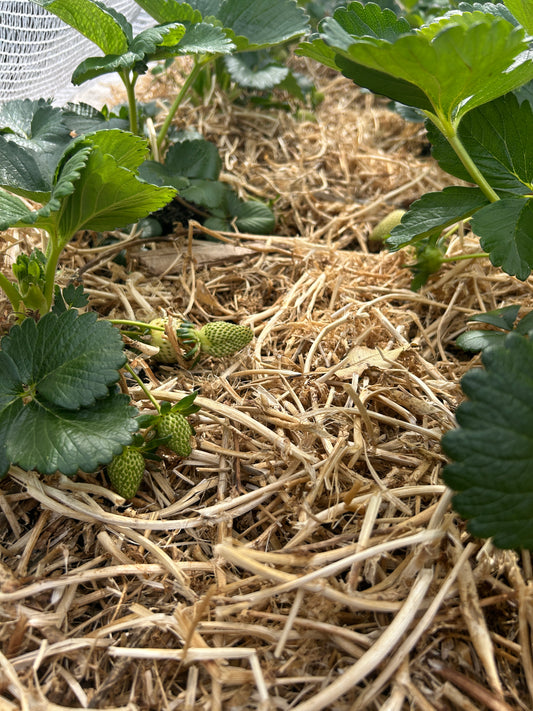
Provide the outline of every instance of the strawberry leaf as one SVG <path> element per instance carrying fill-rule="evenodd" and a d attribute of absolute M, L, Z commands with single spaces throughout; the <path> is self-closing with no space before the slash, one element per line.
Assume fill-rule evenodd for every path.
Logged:
<path fill-rule="evenodd" d="M 518 21 L 526 30 L 531 35 L 533 32 L 533 8 L 531 2 L 528 0 L 505 0 L 505 4 L 507 7 Z"/>
<path fill-rule="evenodd" d="M 180 0 L 136 0 L 137 4 L 159 23 L 173 22 L 178 21 L 190 23 L 196 23 L 201 22 L 203 15 L 202 8 L 195 9 L 189 4 L 185 2 L 180 2 Z M 193 5 L 198 6 L 198 1 Z M 217 0 L 217 6 L 221 3 Z"/>
<path fill-rule="evenodd" d="M 8 460 L 28 470 L 35 469 L 44 474 L 51 474 L 58 471 L 68 476 L 74 475 L 79 469 L 90 472 L 107 463 L 131 442 L 132 434 L 137 428 L 135 416 L 136 410 L 131 407 L 129 397 L 121 394 L 112 394 L 99 400 L 93 406 L 74 411 L 65 409 L 36 400 L 27 404 L 13 420 L 8 430 L 6 451 Z M 4 417 L 0 413 L 0 426 Z"/>
<path fill-rule="evenodd" d="M 30 317 L 15 327 L 0 341 L 0 477 L 5 475 L 11 462 L 27 469 L 34 468 L 47 475 L 57 470 L 71 476 L 79 469 L 90 471 L 108 462 L 128 444 L 138 427 L 135 408 L 130 406 L 128 397 L 109 390 L 119 378 L 119 369 L 125 361 L 120 335 L 107 321 L 97 321 L 94 313 L 78 314 L 74 308 L 60 314 L 48 313 L 36 323 Z"/>
<path fill-rule="evenodd" d="M 191 3 L 179 2 L 175 0 L 136 0 L 141 7 L 159 22 L 191 22 L 189 35 L 184 37 L 181 53 L 223 54 L 236 49 L 240 51 L 273 46 L 297 37 L 305 33 L 308 29 L 307 17 L 304 11 L 291 0 L 215 0 L 197 0 Z M 207 24 L 222 30 L 226 39 L 207 31 Z M 199 23 L 204 19 L 204 28 L 200 31 L 193 28 Z M 195 37 L 195 43 L 191 42 L 191 37 Z"/>
<path fill-rule="evenodd" d="M 471 221 L 472 231 L 480 237 L 480 243 L 483 249 L 487 251 L 493 265 L 499 266 L 507 273 L 523 281 L 527 279 L 533 266 L 533 200 L 516 197 L 502 199 L 488 205 L 475 214 Z"/>
<path fill-rule="evenodd" d="M 439 233 L 445 228 L 461 220 L 468 218 L 477 210 L 488 204 L 488 200 L 478 188 L 474 188 L 458 186 L 445 187 L 441 192 L 427 193 L 412 204 L 408 212 L 403 216 L 400 224 L 391 230 L 391 236 L 385 241 L 390 250 L 395 250 L 415 242 L 435 233 Z"/>
<path fill-rule="evenodd" d="M 75 309 L 70 309 L 59 315 L 52 313 L 46 314 L 37 323 L 30 318 L 25 319 L 22 324 L 13 326 L 8 336 L 4 337 L 1 342 L 2 352 L 10 356 L 16 364 L 22 383 L 37 397 L 43 397 L 55 405 L 72 410 L 94 404 L 96 399 L 107 396 L 109 386 L 118 380 L 118 370 L 126 361 L 119 332 L 106 320 L 97 321 L 96 313 L 90 312 L 79 315 Z"/>
<path fill-rule="evenodd" d="M 85 60 L 77 66 L 72 76 L 72 82 L 77 85 L 96 77 L 108 73 L 132 69 L 138 65 L 158 58 L 158 48 L 177 45 L 185 34 L 185 26 L 179 23 L 172 23 L 150 28 L 143 31 L 129 42 L 126 49 L 120 53 L 110 53 L 103 57 L 92 57 Z"/>
<path fill-rule="evenodd" d="M 106 54 L 121 54 L 128 49 L 128 40 L 131 40 L 132 30 L 125 17 L 111 8 L 106 7 L 103 3 L 92 0 L 31 0 L 36 4 L 54 14 L 97 45 Z"/>
<path fill-rule="evenodd" d="M 533 78 L 533 63 L 527 55 L 523 29 L 515 26 L 503 18 L 480 12 L 452 14 L 412 32 L 397 34 L 392 30 L 386 39 L 379 35 L 383 30 L 378 23 L 378 17 L 385 25 L 384 10 L 380 15 L 371 2 L 362 9 L 359 3 L 351 3 L 346 10 L 336 11 L 333 18 L 322 24 L 320 38 L 312 43 L 301 45 L 298 53 L 310 56 L 338 69 L 358 84 L 392 99 L 430 112 L 449 121 L 458 122 L 467 112 L 520 86 Z M 369 20 L 362 24 L 361 17 Z"/>
<path fill-rule="evenodd" d="M 101 231 L 113 229 L 134 222 L 169 203 L 175 193 L 175 189 L 147 184 L 138 178 L 137 169 L 147 153 L 147 145 L 144 139 L 117 129 L 99 131 L 79 138 L 67 146 L 57 165 L 49 202 L 36 210 L 29 209 L 24 203 L 13 196 L 0 191 L 0 229 L 6 229 L 11 226 L 33 224 L 59 237 L 59 244 L 64 246 L 77 230 L 86 229 Z M 16 175 L 11 178 L 15 182 L 7 186 L 11 192 L 23 192 L 18 189 Z M 3 159 L 0 153 L 0 166 Z"/>
<path fill-rule="evenodd" d="M 533 110 L 529 102 L 524 102 L 520 105 L 516 97 L 511 93 L 473 110 L 463 118 L 458 128 L 458 135 L 465 149 L 483 174 L 485 178 L 495 190 L 520 195 L 530 194 L 533 181 L 533 144 L 529 137 L 533 134 Z M 432 145 L 432 153 L 442 169 L 463 180 L 471 181 L 471 177 L 448 142 L 431 122 L 427 122 L 428 137 Z"/>
<path fill-rule="evenodd" d="M 467 372 L 462 381 L 463 390 L 469 399 L 457 409 L 458 428 L 446 434 L 442 442 L 444 451 L 454 461 L 444 469 L 444 481 L 455 491 L 454 506 L 458 513 L 469 520 L 469 530 L 478 537 L 494 537 L 494 544 L 503 548 L 525 547 L 533 550 L 533 530 L 531 526 L 531 512 L 533 508 L 533 342 L 524 335 L 510 333 L 502 343 L 487 348 L 482 355 L 485 370 L 477 369 Z"/>

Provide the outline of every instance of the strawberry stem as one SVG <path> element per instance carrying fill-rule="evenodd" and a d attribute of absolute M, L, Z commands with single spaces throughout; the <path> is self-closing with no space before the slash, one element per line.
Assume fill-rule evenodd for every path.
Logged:
<path fill-rule="evenodd" d="M 145 330 L 149 330 L 154 331 L 154 330 L 161 331 L 165 331 L 165 327 L 163 326 L 150 325 L 150 324 L 143 322 L 125 319 L 106 319 L 111 323 L 115 325 L 126 325 L 141 328 Z"/>
<path fill-rule="evenodd" d="M 128 362 L 124 367 L 128 372 L 131 376 L 138 384 L 154 406 L 157 412 L 160 413 L 161 409 L 159 404 L 152 394 L 136 373 L 134 371 Z"/>

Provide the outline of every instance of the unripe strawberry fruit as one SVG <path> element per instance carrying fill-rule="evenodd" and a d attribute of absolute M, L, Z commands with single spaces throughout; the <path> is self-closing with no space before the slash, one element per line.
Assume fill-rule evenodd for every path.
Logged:
<path fill-rule="evenodd" d="M 253 339 L 253 332 L 250 327 L 226 322 L 212 322 L 206 324 L 199 330 L 195 334 L 202 350 L 211 356 L 222 357 L 233 355 L 246 346 Z"/>
<path fill-rule="evenodd" d="M 143 477 L 145 466 L 145 461 L 143 455 L 137 450 L 131 447 L 125 447 L 121 454 L 115 457 L 108 466 L 107 471 L 109 480 L 114 488 L 120 495 L 126 499 L 132 498 L 137 492 Z"/>
<path fill-rule="evenodd" d="M 396 209 L 391 212 L 376 225 L 369 236 L 369 240 L 375 242 L 377 241 L 382 242 L 388 238 L 392 230 L 401 223 L 401 219 L 406 213 L 406 211 L 401 209 Z"/>
<path fill-rule="evenodd" d="M 162 416 L 157 426 L 157 432 L 160 437 L 171 435 L 170 439 L 164 445 L 182 457 L 186 457 L 191 454 L 192 449 L 190 441 L 192 434 L 192 429 L 186 417 L 179 413 L 175 412 L 171 412 Z"/>
<path fill-rule="evenodd" d="M 177 358 L 176 353 L 165 332 L 154 328 L 151 332 L 151 345 L 159 347 L 159 352 L 154 356 L 155 360 L 164 363 L 173 363 L 177 362 Z M 165 327 L 167 322 L 165 318 L 156 318 L 150 322 L 149 327 L 155 326 Z"/>

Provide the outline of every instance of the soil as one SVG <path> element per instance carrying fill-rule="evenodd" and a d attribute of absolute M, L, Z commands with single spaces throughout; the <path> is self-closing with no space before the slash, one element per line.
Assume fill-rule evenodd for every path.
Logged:
<path fill-rule="evenodd" d="M 223 175 L 242 195 L 272 202 L 278 219 L 275 235 L 222 234 L 214 243 L 199 223 L 177 224 L 164 241 L 141 242 L 135 234 L 115 233 L 123 259 L 114 262 L 118 245 L 99 244 L 97 235 L 81 233 L 64 253 L 61 282 L 82 278 L 93 308 L 106 317 L 148 321 L 161 313 L 193 321 L 228 320 L 254 327 L 253 344 L 229 360 L 202 359 L 193 368 L 159 364 L 145 353 L 129 350 L 132 363 L 155 398 L 175 402 L 195 388 L 201 410 L 191 418 L 196 431 L 193 453 L 184 460 L 167 451 L 160 462 L 150 462 L 138 495 L 129 503 L 107 488 L 106 472 L 44 478 L 15 468 L 0 489 L 0 709 L 224 710 L 289 709 L 300 711 L 527 709 L 533 708 L 530 595 L 533 570 L 529 552 L 499 551 L 490 542 L 473 539 L 451 508 L 451 492 L 443 485 L 440 437 L 454 425 L 454 411 L 461 401 L 460 376 L 481 361 L 458 350 L 454 342 L 472 314 L 515 303 L 531 308 L 531 282 L 518 283 L 479 258 L 447 265 L 418 292 L 410 291 L 409 253 L 369 252 L 369 231 L 388 213 L 450 183 L 429 155 L 422 124 L 406 123 L 382 99 L 363 93 L 346 80 L 301 61 L 326 97 L 312 117 L 230 103 L 215 87 L 203 103 L 183 107 L 177 128 L 192 127 L 216 143 L 223 157 Z M 146 100 L 172 97 L 183 78 L 179 71 L 145 84 Z M 42 234 L 13 231 L 3 257 L 6 270 L 18 251 L 41 245 Z M 451 238 L 448 254 L 480 251 L 466 227 Z M 150 411 L 150 401 L 135 381 L 123 381 L 139 409 Z"/>

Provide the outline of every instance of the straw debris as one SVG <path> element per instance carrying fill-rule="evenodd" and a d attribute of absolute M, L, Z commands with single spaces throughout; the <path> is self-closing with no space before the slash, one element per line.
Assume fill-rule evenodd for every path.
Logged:
<path fill-rule="evenodd" d="M 237 709 L 349 710 L 458 709 L 525 710 L 533 706 L 530 597 L 533 572 L 529 553 L 503 552 L 470 537 L 450 509 L 451 495 L 439 477 L 445 461 L 439 447 L 440 436 L 453 425 L 461 374 L 478 363 L 453 345 L 471 314 L 516 302 L 532 307 L 531 284 L 513 281 L 480 259 L 445 267 L 418 293 L 411 292 L 405 253 L 369 252 L 366 238 L 381 218 L 448 180 L 426 154 L 423 130 L 387 110 L 386 103 L 309 64 L 305 66 L 326 96 L 313 122 L 273 109 L 261 111 L 232 103 L 215 89 L 204 106 L 185 105 L 178 127 L 193 127 L 217 143 L 223 156 L 225 176 L 241 194 L 274 201 L 278 222 L 275 236 L 223 234 L 218 243 L 206 242 L 202 225 L 179 226 L 160 243 L 117 232 L 126 267 L 112 261 L 118 246 L 97 246 L 94 235 L 81 234 L 66 252 L 62 266 L 65 283 L 81 273 L 93 307 L 106 317 L 146 320 L 160 314 L 183 315 L 200 325 L 213 318 L 250 324 L 256 336 L 249 348 L 225 362 L 204 358 L 192 370 L 151 362 L 149 349 L 131 354 L 154 397 L 174 402 L 198 387 L 195 449 L 185 461 L 169 454 L 148 466 L 149 472 L 131 505 L 107 489 L 105 472 L 45 478 L 15 468 L 0 487 L 0 708 L 26 711 L 94 708 L 112 710 Z M 12 233 L 3 255 L 5 269 L 18 250 L 39 243 L 39 233 Z M 146 98 L 167 97 L 181 80 L 179 71 L 146 87 Z M 476 240 L 466 232 L 452 240 L 449 250 L 476 251 Z M 124 381 L 140 410 L 151 408 L 145 393 L 132 381 Z"/>

